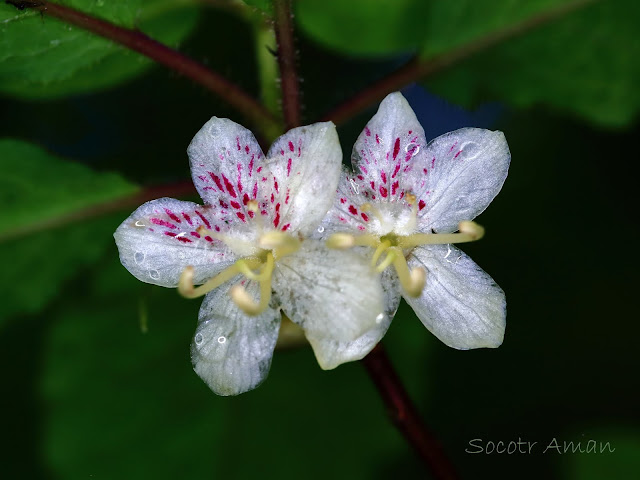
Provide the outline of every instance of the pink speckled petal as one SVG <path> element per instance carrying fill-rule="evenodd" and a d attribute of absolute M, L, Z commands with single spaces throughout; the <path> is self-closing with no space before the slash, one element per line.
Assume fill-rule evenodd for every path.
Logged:
<path fill-rule="evenodd" d="M 224 244 L 197 230 L 200 226 L 210 230 L 220 229 L 220 224 L 226 227 L 224 221 L 217 217 L 215 209 L 169 198 L 162 198 L 145 203 L 136 210 L 119 226 L 114 235 L 119 251 L 121 263 L 137 278 L 141 281 L 167 287 L 176 287 L 182 271 L 187 265 L 195 266 L 194 284 L 202 283 L 236 260 L 234 255 L 228 251 Z"/>
<path fill-rule="evenodd" d="M 269 151 L 265 169 L 269 174 L 265 176 L 259 187 L 262 195 L 263 202 L 262 206 L 267 213 L 272 227 L 281 230 L 298 232 L 306 236 L 314 231 L 333 203 L 341 169 L 342 154 L 334 123 L 324 122 L 293 129 L 277 139 Z"/>
<path fill-rule="evenodd" d="M 246 223 L 255 213 L 247 209 L 247 203 L 258 196 L 258 184 L 263 175 L 263 154 L 253 134 L 242 126 L 228 119 L 213 117 L 200 130 L 194 137 L 187 150 L 190 160 L 192 177 L 196 188 L 206 204 L 223 208 L 228 212 L 230 221 Z"/>
<path fill-rule="evenodd" d="M 419 178 L 414 178 L 420 218 L 418 229 L 424 232 L 452 232 L 457 230 L 459 221 L 475 219 L 487 207 L 499 192 L 507 176 L 510 160 L 509 148 L 502 132 L 475 128 L 463 128 L 443 135 L 431 141 L 425 150 L 426 164 L 422 169 L 418 165 L 407 175 L 415 177 L 416 171 Z"/>

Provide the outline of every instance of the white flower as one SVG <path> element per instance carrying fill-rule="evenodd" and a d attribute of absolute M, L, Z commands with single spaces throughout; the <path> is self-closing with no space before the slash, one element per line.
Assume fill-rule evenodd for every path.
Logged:
<path fill-rule="evenodd" d="M 483 211 L 498 193 L 506 178 L 511 156 L 503 133 L 474 128 L 465 128 L 443 135 L 428 143 L 412 109 L 399 92 L 387 96 L 354 145 L 352 156 L 354 173 L 343 173 L 334 206 L 321 226 L 332 248 L 373 249 L 372 264 L 383 273 L 387 318 L 357 342 L 341 342 L 335 349 L 342 351 L 373 347 L 384 336 L 402 295 L 428 329 L 447 345 L 459 349 L 500 346 L 504 336 L 506 309 L 505 294 L 494 281 L 464 253 L 449 244 L 476 240 L 483 236 L 483 228 L 470 221 Z"/>
<path fill-rule="evenodd" d="M 339 179 L 342 155 L 334 125 L 329 122 L 293 129 L 275 141 L 265 159 L 252 133 L 233 121 L 213 117 L 195 136 L 188 149 L 194 183 L 206 205 L 163 198 L 141 205 L 114 233 L 123 265 L 141 281 L 167 287 L 176 287 L 188 298 L 206 294 L 199 315 L 199 322 L 192 345 L 192 359 L 195 370 L 217 395 L 234 395 L 253 389 L 266 378 L 279 331 L 280 308 L 305 331 L 321 366 L 333 360 L 332 353 L 325 351 L 324 342 L 350 342 L 372 328 L 383 309 L 381 288 L 378 276 L 373 274 L 368 261 L 356 252 L 342 252 L 328 249 L 318 240 L 302 240 L 314 232 L 332 204 Z M 343 356 L 338 363 L 351 359 Z"/>

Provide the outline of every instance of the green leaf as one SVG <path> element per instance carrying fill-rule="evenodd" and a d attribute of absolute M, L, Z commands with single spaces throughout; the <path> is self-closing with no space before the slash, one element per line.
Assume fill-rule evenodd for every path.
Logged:
<path fill-rule="evenodd" d="M 31 10 L 19 11 L 11 5 L 1 4 L 0 12 L 0 92 L 24 98 L 46 98 L 92 91 L 112 86 L 142 73 L 153 64 L 150 60 L 93 34 L 50 17 Z M 159 41 L 171 45 L 176 45 L 191 32 L 197 22 L 197 10 L 184 7 L 191 2 L 183 0 L 139 0 L 124 2 L 113 2 L 102 0 L 73 0 L 64 4 L 124 27 L 138 29 Z"/>
<path fill-rule="evenodd" d="M 110 277 L 107 284 L 124 283 L 129 288 L 102 294 L 104 287 L 86 289 L 88 299 L 69 301 L 60 309 L 44 348 L 44 370 L 40 390 L 47 409 L 43 434 L 44 460 L 58 478 L 78 478 L 91 474 L 100 478 L 206 478 L 208 472 L 217 470 L 212 447 L 221 434 L 228 402 L 213 395 L 192 370 L 189 358 L 189 345 L 195 327 L 199 302 L 186 300 L 172 291 L 148 286 L 134 280 L 119 263 L 115 253 L 102 274 Z M 139 327 L 138 303 L 147 288 L 152 294 L 147 300 L 151 325 L 148 334 L 142 334 Z"/>
<path fill-rule="evenodd" d="M 0 275 L 0 287 L 3 292 L 3 300 L 0 304 L 0 321 L 18 313 L 32 313 L 39 310 L 60 291 L 62 284 L 83 266 L 87 265 L 99 258 L 107 246 L 113 243 L 112 234 L 123 214 L 41 232 L 43 225 L 52 226 L 66 216 L 97 204 L 129 195 L 138 189 L 115 174 L 94 172 L 85 166 L 58 158 L 37 147 L 20 141 L 5 139 L 0 141 L 0 234 L 0 262 L 3 266 Z"/>
<path fill-rule="evenodd" d="M 302 30 L 316 41 L 334 50 L 353 55 L 386 55 L 415 49 L 421 42 L 425 35 L 424 26 L 429 10 L 429 3 L 422 0 L 306 0 L 295 4 L 298 23 Z"/>
<path fill-rule="evenodd" d="M 589 5 L 530 32 L 512 38 L 428 82 L 428 86 L 437 93 L 466 106 L 488 100 L 501 100 L 520 108 L 543 104 L 580 115 L 594 122 L 610 126 L 620 126 L 632 121 L 640 105 L 640 91 L 636 88 L 640 78 L 640 43 L 637 39 L 637 25 L 640 18 L 640 4 L 629 0 L 611 0 Z M 461 31 L 474 33 L 451 37 L 449 43 L 442 40 L 446 32 L 437 29 L 424 52 L 428 58 L 485 35 L 487 31 L 474 26 L 468 14 L 462 24 Z M 509 24 L 515 23 L 525 17 L 515 11 L 521 7 L 513 4 L 512 15 L 503 14 L 510 18 Z M 455 16 L 450 12 L 444 18 L 450 23 Z M 443 10 L 454 2 L 439 2 Z M 497 29 L 504 27 L 503 23 L 491 23 Z M 506 2 L 491 2 L 497 6 Z M 487 15 L 484 19 L 492 19 L 494 15 Z M 476 5 L 483 2 L 464 2 Z M 527 7 L 537 2 L 526 2 Z"/>

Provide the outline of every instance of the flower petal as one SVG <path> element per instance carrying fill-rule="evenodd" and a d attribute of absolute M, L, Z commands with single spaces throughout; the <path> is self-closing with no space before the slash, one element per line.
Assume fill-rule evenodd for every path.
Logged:
<path fill-rule="evenodd" d="M 228 119 L 213 117 L 198 131 L 187 149 L 190 160 L 192 177 L 196 188 L 206 204 L 220 207 L 226 210 L 232 221 L 247 222 L 255 213 L 245 207 L 250 200 L 256 199 L 258 192 L 258 184 L 263 176 L 263 153 L 253 134 L 242 126 Z"/>
<path fill-rule="evenodd" d="M 354 145 L 352 153 L 352 163 L 355 173 L 352 181 L 360 185 L 360 194 L 370 201 L 385 202 L 401 201 L 406 193 L 417 193 L 413 181 L 403 183 L 404 175 L 414 168 L 414 164 L 423 162 L 426 143 L 424 131 L 407 101 L 398 91 L 387 96 L 381 103 L 377 112 L 367 124 Z M 408 176 L 406 180 L 414 180 Z"/>
<path fill-rule="evenodd" d="M 278 261 L 273 278 L 273 288 L 281 303 L 282 309 L 289 318 L 303 328 L 306 334 L 315 339 L 324 338 L 347 342 L 355 340 L 376 325 L 376 318 L 384 314 L 383 295 L 379 277 L 371 268 L 368 259 L 354 251 L 340 251 L 327 249 L 322 242 L 307 239 L 297 252 Z"/>
<path fill-rule="evenodd" d="M 233 262 L 236 258 L 222 243 L 198 232 L 199 227 L 211 229 L 218 225 L 211 208 L 203 207 L 191 202 L 186 202 L 168 198 L 162 198 L 145 203 L 136 210 L 119 226 L 114 235 L 123 266 L 138 279 L 144 282 L 167 287 L 176 287 L 183 269 L 190 265 L 194 267 L 194 284 L 202 283 Z"/>
<path fill-rule="evenodd" d="M 266 183 L 262 183 L 263 198 L 267 205 L 273 226 L 278 229 L 296 231 L 306 236 L 314 231 L 332 205 L 339 179 L 342 162 L 342 153 L 334 123 L 324 122 L 292 129 L 275 141 L 268 153 L 268 160 L 265 168 L 271 174 Z"/>
<path fill-rule="evenodd" d="M 191 347 L 191 356 L 194 369 L 199 376 L 216 394 L 225 396 L 236 395 L 254 389 L 267 377 L 278 334 L 280 322 L 280 314 L 278 310 L 269 308 L 257 316 L 248 316 L 237 307 L 229 295 L 229 289 L 238 282 L 232 281 L 206 295 L 199 313 L 199 321 Z M 249 294 L 257 298 L 259 287 L 256 282 L 247 282 L 244 286 Z"/>
<path fill-rule="evenodd" d="M 395 274 L 390 268 L 382 273 L 382 284 L 385 296 L 385 316 L 376 318 L 376 325 L 352 342 L 344 342 L 321 335 L 316 337 L 309 331 L 306 336 L 312 347 L 320 367 L 326 370 L 332 369 L 344 363 L 362 359 L 371 351 L 384 336 L 390 325 L 400 302 L 400 293 L 396 287 L 397 281 Z"/>
<path fill-rule="evenodd" d="M 419 223 L 419 229 L 424 232 L 434 229 L 437 233 L 457 231 L 459 221 L 474 219 L 486 208 L 499 192 L 507 176 L 510 160 L 509 148 L 502 132 L 473 128 L 463 128 L 438 137 L 431 142 L 425 150 L 426 162 L 423 180 L 417 184 L 416 196 L 419 200 L 419 216 L 423 218 Z"/>
<path fill-rule="evenodd" d="M 446 245 L 433 245 L 414 248 L 408 260 L 409 268 L 422 267 L 427 270 L 426 285 L 420 297 L 414 298 L 405 295 L 405 299 L 428 329 L 445 344 L 456 349 L 467 349 L 487 347 L 492 348 L 498 347 L 502 343 L 506 322 L 506 302 L 504 293 L 491 277 L 463 252 L 455 247 Z"/>

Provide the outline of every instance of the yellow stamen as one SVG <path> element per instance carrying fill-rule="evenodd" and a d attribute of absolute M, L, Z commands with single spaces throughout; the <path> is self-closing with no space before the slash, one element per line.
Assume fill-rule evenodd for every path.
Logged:
<path fill-rule="evenodd" d="M 388 249 L 391 245 L 391 241 L 386 240 L 381 243 L 380 243 L 376 249 L 372 258 L 371 265 L 375 267 L 375 264 L 376 266 L 378 260 L 384 251 Z"/>
<path fill-rule="evenodd" d="M 399 237 L 398 241 L 398 245 L 403 248 L 412 248 L 421 245 L 448 244 L 455 243 L 463 243 L 475 241 L 481 239 L 484 235 L 484 228 L 476 223 L 471 221 L 463 221 L 459 223 L 459 233 L 447 234 L 429 234 L 421 233 Z"/>
<path fill-rule="evenodd" d="M 327 247 L 337 249 L 344 249 L 356 246 L 365 246 L 376 247 L 381 243 L 377 236 L 369 234 L 357 235 L 352 235 L 344 233 L 337 233 L 331 235 L 326 242 Z"/>
<path fill-rule="evenodd" d="M 376 271 L 380 273 L 384 271 L 387 267 L 393 263 L 397 254 L 397 252 L 393 249 L 387 250 L 387 254 L 384 260 L 376 267 Z"/>
<path fill-rule="evenodd" d="M 260 303 L 255 302 L 247 292 L 245 288 L 240 285 L 236 285 L 230 289 L 230 294 L 232 299 L 237 306 L 249 315 L 257 315 L 262 312 L 268 307 L 271 297 L 271 279 L 274 268 L 274 257 L 272 253 L 268 253 L 266 262 L 260 274 L 255 276 L 260 285 Z"/>
<path fill-rule="evenodd" d="M 258 243 L 261 248 L 265 249 L 272 250 L 275 258 L 278 259 L 295 252 L 300 248 L 300 240 L 287 233 L 278 231 L 271 231 L 261 236 Z"/>
<path fill-rule="evenodd" d="M 198 287 L 194 287 L 193 281 L 194 273 L 194 266 L 188 266 L 184 269 L 180 277 L 178 285 L 178 292 L 183 296 L 187 298 L 196 298 L 202 296 L 226 282 L 230 280 L 240 273 L 239 261 L 232 265 L 221 272 L 217 275 Z M 258 266 L 261 262 L 257 259 L 246 259 L 246 263 Z"/>
<path fill-rule="evenodd" d="M 402 251 L 399 247 L 392 247 L 392 249 L 396 254 L 393 260 L 393 264 L 403 289 L 412 297 L 419 297 L 426 283 L 426 272 L 421 266 L 410 271 Z"/>

